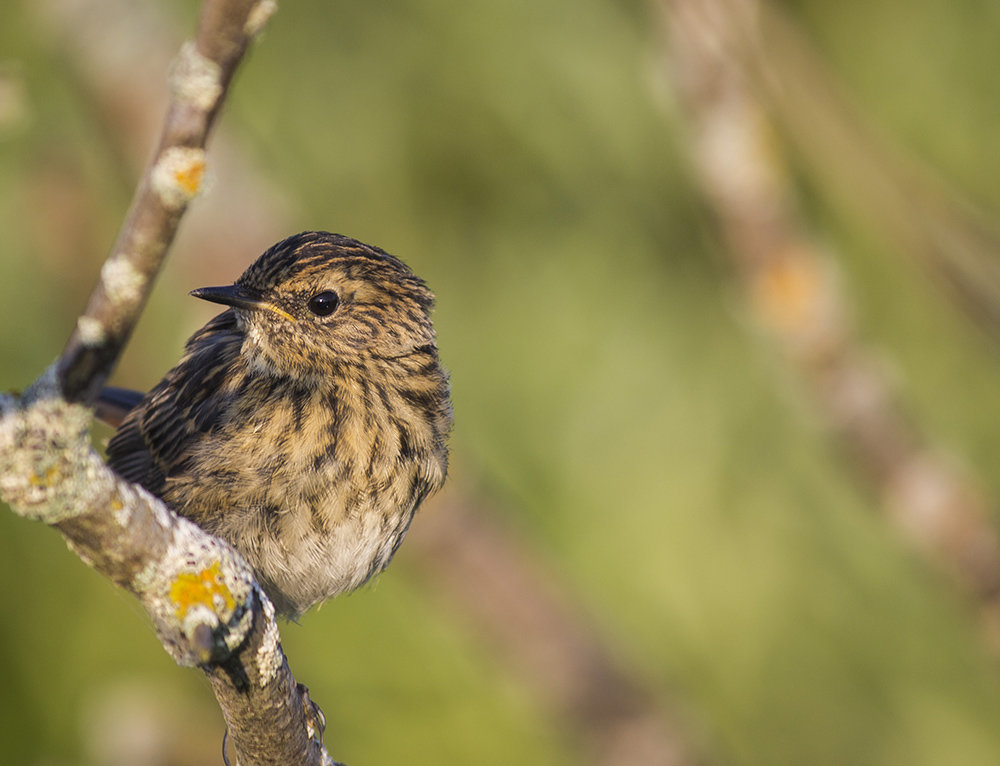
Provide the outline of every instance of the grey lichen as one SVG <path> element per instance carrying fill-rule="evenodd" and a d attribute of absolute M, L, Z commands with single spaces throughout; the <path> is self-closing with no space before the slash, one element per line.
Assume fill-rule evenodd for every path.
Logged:
<path fill-rule="evenodd" d="M 150 177 L 151 187 L 165 207 L 176 211 L 183 207 L 198 194 L 202 187 L 206 165 L 205 153 L 201 148 L 181 147 L 172 147 L 163 152 L 153 168 Z"/>
<path fill-rule="evenodd" d="M 90 445 L 89 428 L 92 416 L 89 409 L 81 405 L 68 403 L 61 398 L 56 381 L 55 368 L 51 367 L 22 397 L 6 396 L 0 409 L 0 497 L 21 515 L 53 524 L 77 515 L 103 493 L 109 493 L 113 480 L 109 471 Z"/>
<path fill-rule="evenodd" d="M 101 269 L 101 278 L 104 289 L 109 301 L 115 304 L 136 304 L 140 298 L 147 281 L 143 274 L 136 269 L 129 257 L 122 253 L 118 253 L 107 260 Z"/>
<path fill-rule="evenodd" d="M 184 43 L 173 64 L 170 74 L 170 82 L 174 96 L 177 100 L 188 103 L 198 109 L 207 112 L 214 107 L 223 91 L 221 80 L 222 74 L 219 65 L 199 53 L 194 42 L 189 41 Z"/>
<path fill-rule="evenodd" d="M 81 341 L 85 345 L 95 347 L 104 343 L 107 338 L 107 333 L 102 323 L 98 320 L 92 317 L 86 316 L 80 316 L 77 321 L 77 332 Z"/>
<path fill-rule="evenodd" d="M 147 563 L 126 585 L 140 597 L 150 614 L 165 646 L 180 664 L 204 664 L 215 646 L 233 652 L 243 641 L 251 628 L 254 581 L 250 568 L 232 548 L 185 519 L 174 516 L 156 497 L 116 476 L 91 447 L 89 430 L 93 415 L 87 407 L 66 402 L 60 394 L 53 366 L 22 396 L 0 395 L 0 497 L 21 515 L 55 525 L 84 513 L 107 513 L 123 531 L 136 522 L 146 531 Z M 86 561 L 90 561 L 89 542 L 80 546 L 70 537 L 69 544 Z M 155 543 L 157 536 L 168 536 L 162 556 L 150 552 L 164 549 Z"/>
<path fill-rule="evenodd" d="M 262 594 L 262 606 L 266 624 L 265 633 L 256 654 L 256 663 L 262 686 L 266 686 L 276 677 L 282 665 L 283 655 L 280 645 L 280 637 L 275 619 L 275 608 L 266 595 Z"/>

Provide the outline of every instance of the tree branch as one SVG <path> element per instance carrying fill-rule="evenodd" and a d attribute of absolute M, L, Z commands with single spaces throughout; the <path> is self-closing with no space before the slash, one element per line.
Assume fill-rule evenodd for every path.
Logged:
<path fill-rule="evenodd" d="M 322 715 L 295 681 L 282 652 L 273 607 L 244 560 L 233 548 L 172 511 L 145 490 L 118 477 L 91 447 L 89 433 L 92 416 L 89 406 L 107 378 L 135 324 L 187 204 L 199 190 L 205 163 L 204 144 L 240 59 L 275 7 L 271 0 L 205 0 L 195 43 L 184 44 L 171 74 L 172 100 L 160 141 L 96 287 L 61 357 L 21 396 L 0 394 L 0 497 L 19 514 L 57 527 L 83 561 L 137 597 L 147 610 L 165 648 L 180 665 L 198 665 L 206 672 L 228 723 L 230 740 L 239 764 L 333 764 L 322 744 Z"/>
<path fill-rule="evenodd" d="M 171 71 L 171 101 L 159 143 L 139 186 L 121 230 L 87 306 L 61 356 L 57 368 L 60 389 L 68 401 L 93 402 L 110 373 L 134 327 L 188 203 L 199 192 L 205 168 L 205 144 L 237 66 L 251 41 L 264 25 L 276 6 L 271 0 L 205 0 L 195 41 L 184 43 Z"/>

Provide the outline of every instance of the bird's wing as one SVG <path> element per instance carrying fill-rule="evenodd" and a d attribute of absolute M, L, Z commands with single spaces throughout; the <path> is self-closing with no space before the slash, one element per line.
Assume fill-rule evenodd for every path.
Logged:
<path fill-rule="evenodd" d="M 128 414 L 108 444 L 107 453 L 109 466 L 126 480 L 139 483 L 155 494 L 161 494 L 166 477 L 181 464 L 186 453 L 201 435 L 212 430 L 225 410 L 227 393 L 224 383 L 238 361 L 243 338 L 236 325 L 235 316 L 231 310 L 218 315 L 188 340 L 183 358 Z"/>

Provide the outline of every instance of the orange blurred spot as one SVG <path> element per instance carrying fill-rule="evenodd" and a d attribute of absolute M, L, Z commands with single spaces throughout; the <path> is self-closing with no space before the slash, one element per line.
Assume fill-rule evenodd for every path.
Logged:
<path fill-rule="evenodd" d="M 758 312 L 766 322 L 780 330 L 789 331 L 800 330 L 816 316 L 817 303 L 822 296 L 823 276 L 817 262 L 797 252 L 790 252 L 776 258 L 764 266 L 756 276 L 754 287 L 754 301 Z"/>
<path fill-rule="evenodd" d="M 174 173 L 174 177 L 178 185 L 187 193 L 192 196 L 196 194 L 201 187 L 205 171 L 206 165 L 205 160 L 197 160 L 189 163 L 185 166 L 177 168 Z"/>

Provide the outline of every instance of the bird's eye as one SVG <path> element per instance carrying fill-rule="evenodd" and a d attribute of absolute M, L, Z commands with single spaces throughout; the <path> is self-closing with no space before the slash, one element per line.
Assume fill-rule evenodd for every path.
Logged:
<path fill-rule="evenodd" d="M 334 312 L 339 304 L 339 297 L 336 292 L 330 291 L 323 291 L 315 295 L 310 298 L 307 305 L 309 310 L 315 315 L 323 317 L 328 316 Z"/>

